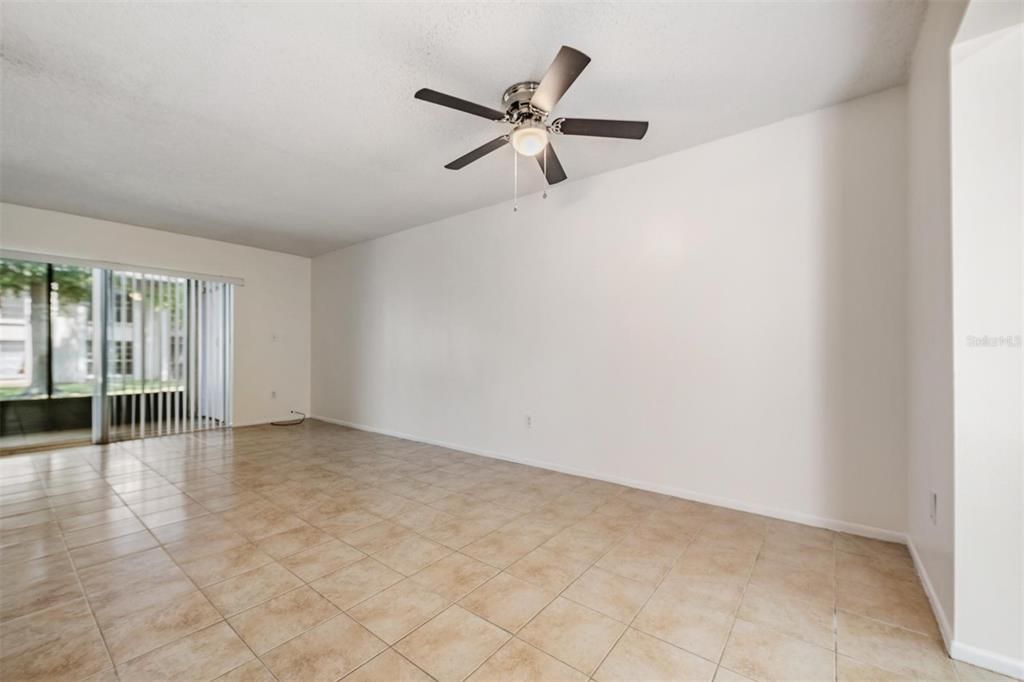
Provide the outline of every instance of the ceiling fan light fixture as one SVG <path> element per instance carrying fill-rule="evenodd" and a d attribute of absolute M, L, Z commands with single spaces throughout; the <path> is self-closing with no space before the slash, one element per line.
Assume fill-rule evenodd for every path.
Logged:
<path fill-rule="evenodd" d="M 532 123 L 519 126 L 511 133 L 511 140 L 513 147 L 517 153 L 526 156 L 536 156 L 541 153 L 548 143 L 548 134 L 546 129 L 543 125 Z"/>
<path fill-rule="evenodd" d="M 567 177 L 549 135 L 562 135 L 640 140 L 645 136 L 649 124 L 645 121 L 632 121 L 559 117 L 549 121 L 550 116 L 565 93 L 591 61 L 589 57 L 578 50 L 563 45 L 540 81 L 531 80 L 514 83 L 505 90 L 501 100 L 504 112 L 427 88 L 422 88 L 413 95 L 417 99 L 511 126 L 512 130 L 485 143 L 445 165 L 446 169 L 459 170 L 508 144 L 513 146 L 514 154 L 534 157 L 549 186 L 565 181 Z"/>

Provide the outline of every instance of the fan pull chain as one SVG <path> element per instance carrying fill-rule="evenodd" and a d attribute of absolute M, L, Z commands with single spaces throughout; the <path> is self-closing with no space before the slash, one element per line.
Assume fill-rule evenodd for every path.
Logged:
<path fill-rule="evenodd" d="M 517 206 L 518 192 L 518 154 L 513 148 L 514 170 L 514 185 L 513 208 L 513 212 L 517 212 L 518 208 Z"/>
<path fill-rule="evenodd" d="M 547 198 L 547 149 L 549 145 L 546 145 L 543 150 L 543 171 L 545 182 L 545 187 L 542 196 L 543 200 Z"/>

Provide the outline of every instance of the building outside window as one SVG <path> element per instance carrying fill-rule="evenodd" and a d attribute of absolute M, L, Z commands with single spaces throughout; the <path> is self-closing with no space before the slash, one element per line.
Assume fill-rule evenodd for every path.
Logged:
<path fill-rule="evenodd" d="M 56 395 L 91 395 L 93 380 L 88 360 L 87 341 L 92 337 L 92 270 L 85 268 L 0 258 L 0 400 L 52 397 Z"/>
<path fill-rule="evenodd" d="M 130 341 L 113 341 L 113 356 L 111 359 L 112 368 L 112 373 L 116 375 L 129 376 L 134 375 L 134 344 Z"/>

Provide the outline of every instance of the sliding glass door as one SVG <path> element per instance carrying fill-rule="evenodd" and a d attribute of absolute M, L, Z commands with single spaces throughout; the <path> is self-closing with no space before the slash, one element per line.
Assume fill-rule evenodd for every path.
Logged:
<path fill-rule="evenodd" d="M 8 451 L 73 442 L 104 442 L 230 426 L 233 285 L 224 281 L 133 270 L 5 257 L 0 258 L 0 450 Z"/>
<path fill-rule="evenodd" d="M 104 388 L 106 400 L 97 419 L 97 440 L 115 440 L 161 435 L 221 427 L 230 424 L 231 331 L 232 285 L 221 282 L 125 271 L 106 271 L 105 339 L 106 365 Z"/>
<path fill-rule="evenodd" d="M 93 393 L 93 366 L 92 269 L 68 265 L 5 258 L 0 260 L 0 449 L 21 448 L 68 442 L 88 442 L 90 435 L 90 403 Z"/>

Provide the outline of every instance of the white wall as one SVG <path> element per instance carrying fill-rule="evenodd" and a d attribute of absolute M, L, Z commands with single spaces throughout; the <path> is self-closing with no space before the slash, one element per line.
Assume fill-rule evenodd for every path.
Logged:
<path fill-rule="evenodd" d="M 966 659 L 987 664 L 1007 674 L 1024 676 L 1024 428 L 1022 337 L 1024 333 L 1024 160 L 1024 63 L 1024 5 L 1016 4 L 1016 24 L 954 45 L 952 70 L 953 288 L 955 419 L 956 540 L 956 646 Z M 971 3 L 964 24 L 979 14 L 1000 13 L 1006 3 Z"/>
<path fill-rule="evenodd" d="M 950 182 L 949 54 L 966 2 L 930 2 L 913 55 L 907 93 L 908 200 L 907 237 L 907 344 L 908 486 L 906 494 L 908 539 L 912 547 L 947 643 L 951 640 L 955 611 L 954 588 L 953 343 L 952 312 Z M 937 494 L 937 513 L 934 522 L 931 517 L 931 493 Z"/>
<path fill-rule="evenodd" d="M 244 278 L 246 285 L 237 289 L 235 298 L 234 399 L 234 423 L 239 426 L 289 417 L 289 409 L 308 411 L 310 387 L 310 259 L 301 257 L 45 210 L 0 203 L 0 247 L 8 249 L 122 263 L 140 266 Z M 277 399 L 271 399 L 271 391 L 277 391 Z"/>
<path fill-rule="evenodd" d="M 905 91 L 897 88 L 600 176 L 555 187 L 546 202 L 536 195 L 524 198 L 516 215 L 506 203 L 354 246 L 313 260 L 313 412 L 328 418 L 808 521 L 879 533 L 904 530 L 906 478 L 905 439 Z"/>

